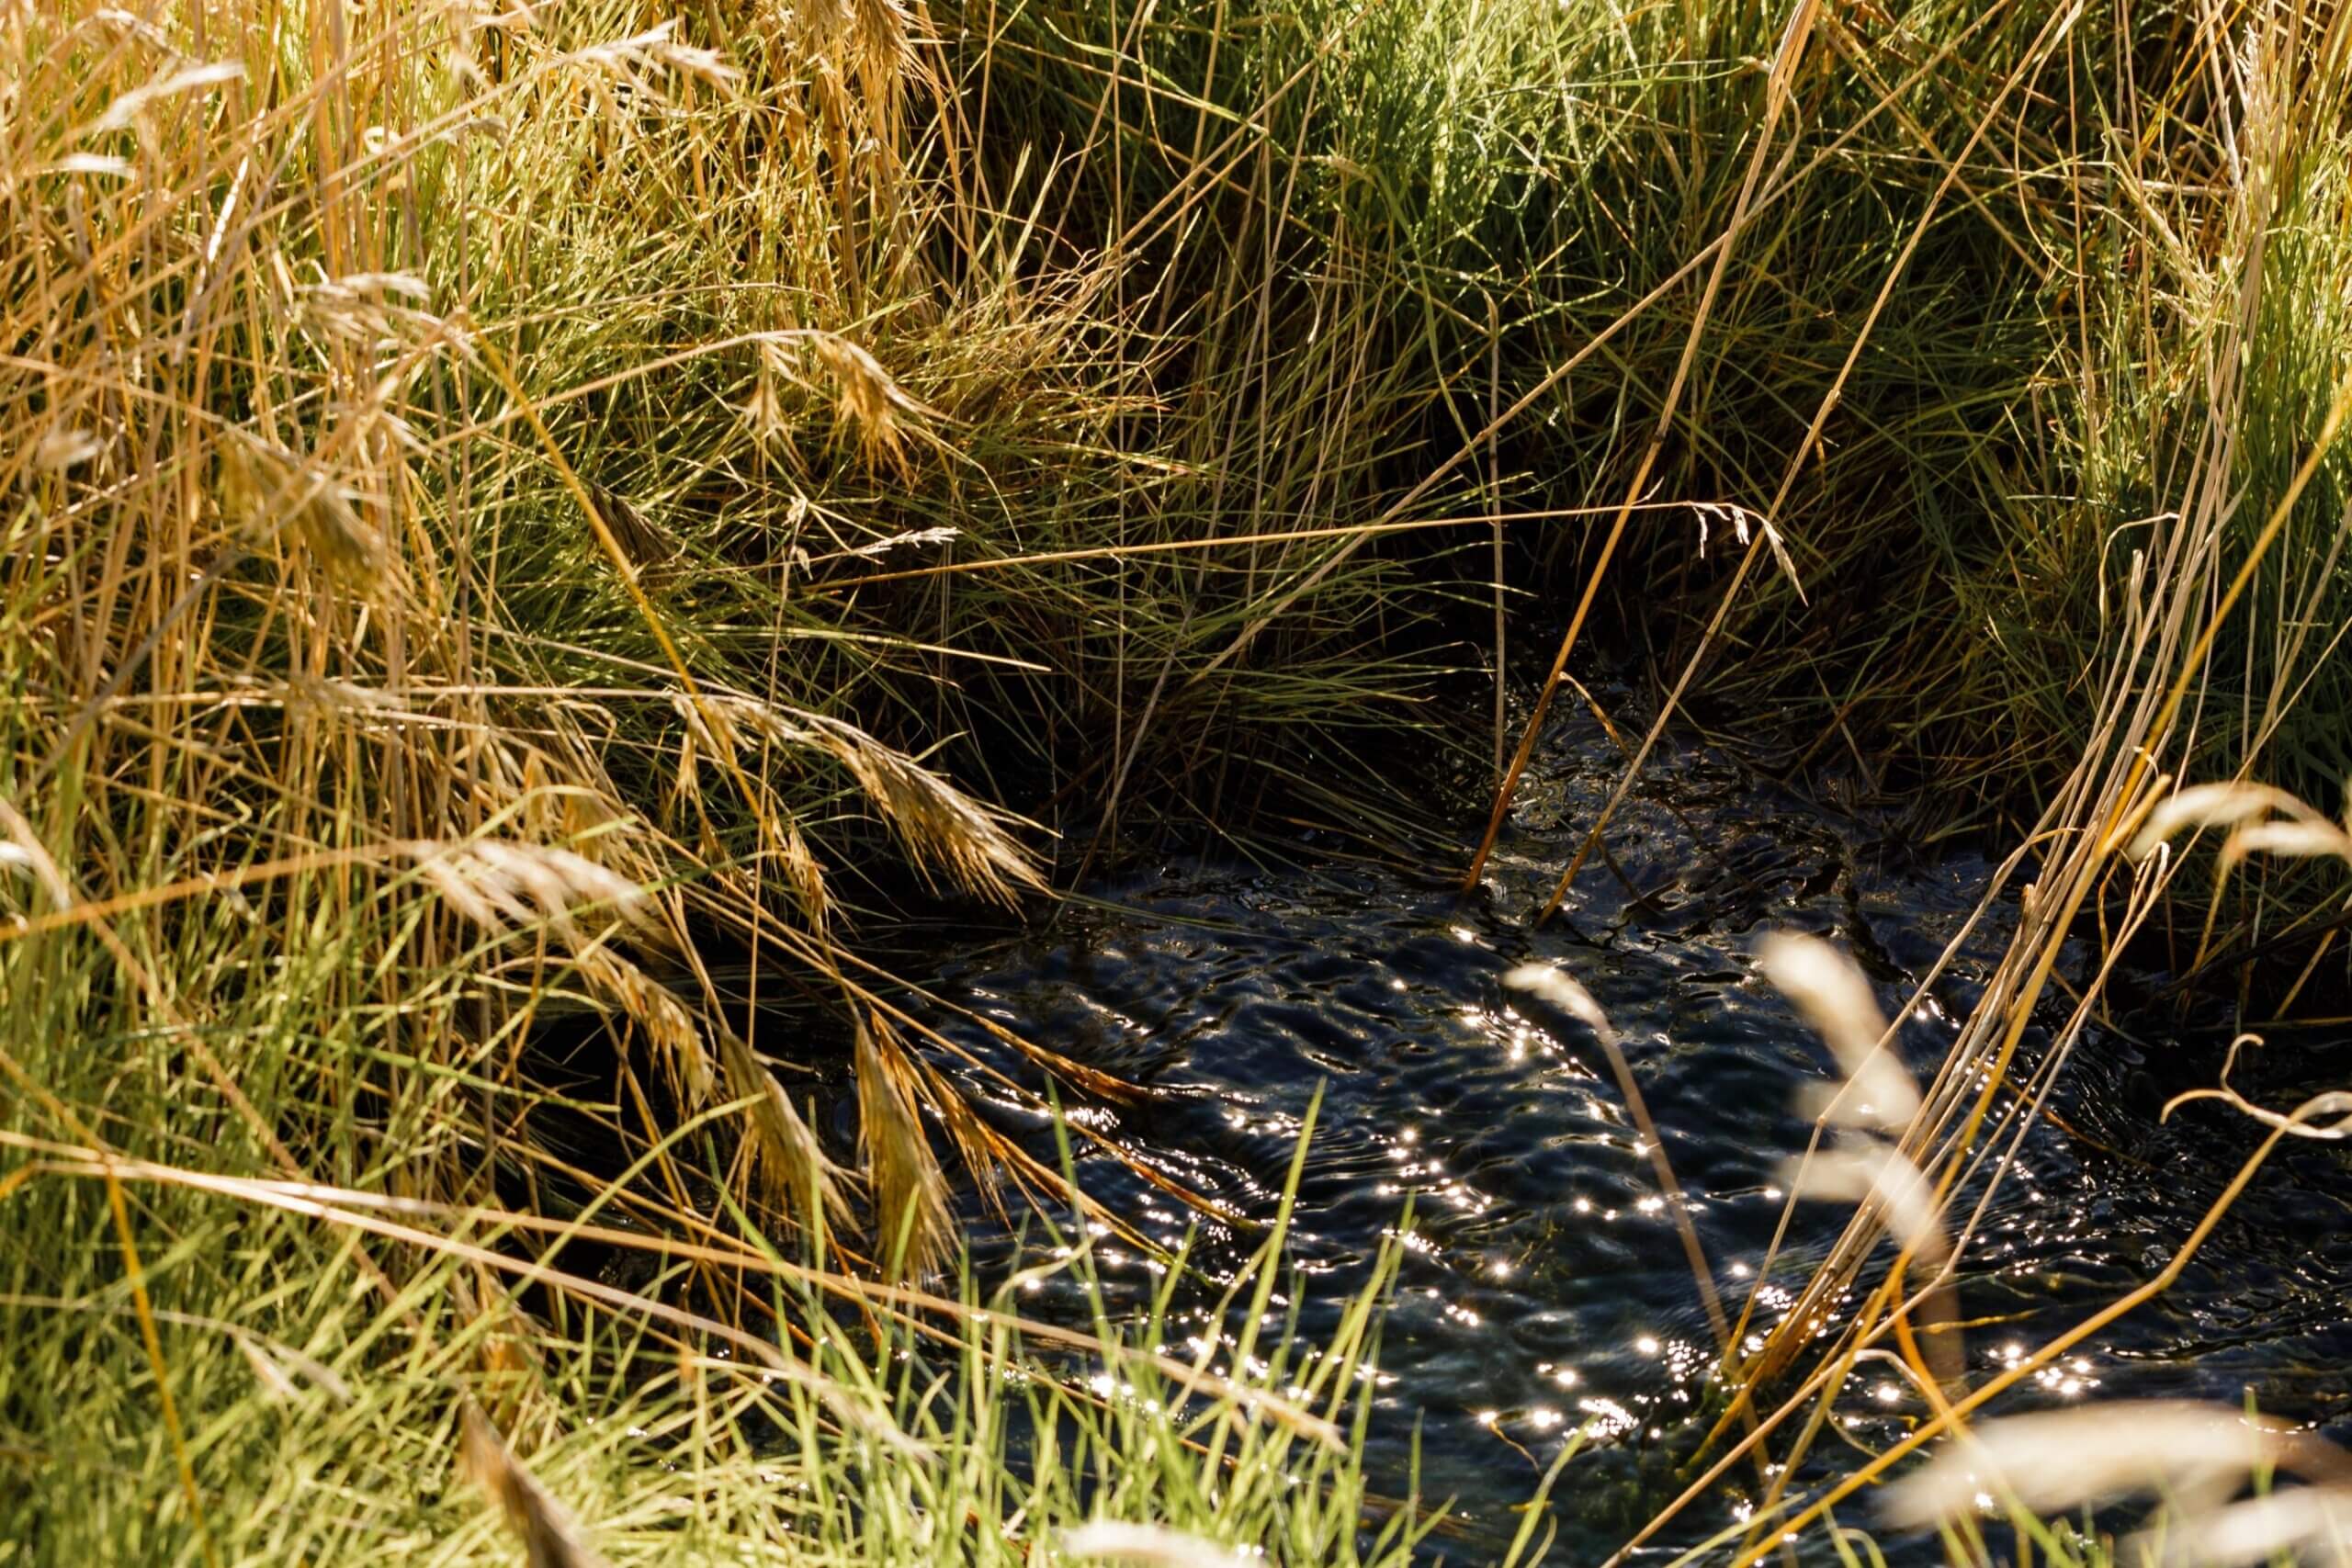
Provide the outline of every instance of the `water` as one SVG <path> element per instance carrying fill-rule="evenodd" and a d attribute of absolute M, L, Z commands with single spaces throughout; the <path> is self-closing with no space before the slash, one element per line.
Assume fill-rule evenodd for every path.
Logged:
<path fill-rule="evenodd" d="M 1720 1288 L 1734 1307 L 1752 1288 L 1782 1206 L 1779 1169 L 1810 1130 L 1792 1107 L 1801 1086 L 1827 1077 L 1826 1054 L 1754 971 L 1753 943 L 1770 929 L 1816 931 L 1854 953 L 1891 1010 L 1963 925 L 1990 871 L 1974 853 L 1925 856 L 1891 833 L 1771 789 L 1702 747 L 1668 748 L 1610 834 L 1611 861 L 1587 869 L 1556 920 L 1529 921 L 1616 776 L 1618 755 L 1591 722 L 1558 719 L 1479 892 L 1462 897 L 1442 878 L 1335 861 L 1268 870 L 1183 860 L 1087 890 L 1101 906 L 1069 909 L 1052 929 L 956 953 L 931 982 L 942 996 L 1148 1089 L 1140 1106 L 1072 1108 L 1089 1126 L 1182 1186 L 1256 1220 L 1270 1217 L 1317 1087 L 1324 1098 L 1300 1188 L 1289 1260 L 1306 1283 L 1305 1337 L 1320 1338 L 1411 1201 L 1414 1230 L 1380 1352 L 1373 1484 L 1401 1494 L 1419 1426 L 1421 1496 L 1455 1499 L 1466 1532 L 1449 1555 L 1481 1557 L 1574 1427 L 1595 1434 L 1559 1487 L 1564 1562 L 1595 1561 L 1671 1494 L 1671 1468 L 1693 1445 L 1713 1338 L 1672 1221 L 1600 1053 L 1582 1029 L 1504 989 L 1499 976 L 1529 957 L 1563 964 L 1611 1012 L 1669 1151 Z M 1961 1292 L 1978 1380 L 2160 1269 L 2256 1139 L 2225 1112 L 2199 1108 L 2156 1124 L 2164 1097 L 2211 1075 L 2211 1032 L 2150 1036 L 2136 1030 L 2086 1040 L 2056 1107 L 2066 1125 L 2035 1132 L 1970 1257 Z M 2352 1235 L 2342 1156 L 2309 1145 L 2294 1148 L 2234 1211 L 2175 1291 L 2021 1390 L 2015 1404 L 2161 1394 L 2256 1399 L 2268 1411 L 2352 1433 Z M 1178 1291 L 1179 1334 L 1215 1300 L 1215 1275 L 1242 1259 L 1257 1238 L 1202 1222 L 1105 1154 L 1080 1145 L 1082 1184 L 1169 1247 L 1196 1224 L 1203 1279 Z M 1864 1370 L 1806 1474 L 1818 1481 L 1906 1430 L 1921 1406 L 1894 1376 Z M 1905 1053 L 1920 1068 L 1939 1061 L 2007 933 L 1996 910 L 1905 1026 Z M 2267 1053 L 2271 1103 L 2292 1103 L 2291 1080 L 2352 1081 L 2342 1043 L 2300 1038 Z M 1769 1322 L 1845 1217 L 1820 1204 L 1803 1209 L 1758 1313 Z M 1148 1260 L 1106 1241 L 1098 1257 L 1114 1299 L 1136 1311 L 1159 1280 Z M 972 1084 L 999 1125 L 1053 1159 L 1049 1130 Z M 945 1015 L 938 1026 L 977 1054 L 1015 1070 L 981 1030 Z M 1011 1268 L 1010 1244 L 975 1207 L 984 1269 Z M 1050 1285 L 1026 1305 L 1047 1315 L 1081 1312 L 1074 1286 Z M 1738 1484 L 1690 1516 L 1702 1533 L 1729 1522 Z"/>

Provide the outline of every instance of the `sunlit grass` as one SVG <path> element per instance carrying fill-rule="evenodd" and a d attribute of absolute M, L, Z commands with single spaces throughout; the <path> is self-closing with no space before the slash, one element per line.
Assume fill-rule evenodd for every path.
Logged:
<path fill-rule="evenodd" d="M 219 1179 L 198 1168 L 119 1164 L 12 1139 L 11 1214 L 52 1238 L 37 1257 L 12 1247 L 0 1309 L 11 1348 L 0 1526 L 24 1562 L 513 1561 L 510 1530 L 535 1541 L 533 1562 L 1031 1562 L 1058 1559 L 1065 1536 L 1093 1520 L 1146 1523 L 1275 1560 L 1400 1565 L 1437 1517 L 1368 1496 L 1357 1458 L 1392 1257 L 1382 1260 L 1325 1346 L 1253 1331 L 1281 1259 L 1278 1236 L 1232 1276 L 1221 1312 L 1188 1314 L 1181 1344 L 1158 1309 L 1133 1322 L 1110 1316 L 1080 1232 L 1061 1233 L 1063 1260 L 941 1296 L 881 1288 L 784 1259 L 755 1238 L 671 1251 L 638 1231 L 531 1226 L 492 1210 L 395 1201 L 365 1191 Z M 715 1265 L 735 1280 L 754 1319 L 794 1325 L 781 1348 L 676 1308 L 695 1269 Z M 1060 1271 L 1079 1276 L 1097 1334 L 1023 1317 L 1027 1288 Z M 615 1290 L 580 1253 L 641 1253 L 643 1283 Z M 147 1245 L 130 1265 L 107 1214 L 113 1191 Z M 169 1380 L 177 1423 L 155 1418 L 153 1376 Z M 1228 1380 L 1195 1345 L 1251 1369 Z"/>
<path fill-rule="evenodd" d="M 850 1280 L 924 1282 L 956 1251 L 944 1194 L 957 1180 L 1064 1213 L 1058 1173 L 965 1107 L 874 951 L 910 906 L 1021 910 L 1141 835 L 1272 822 L 1401 841 L 1442 763 L 1485 784 L 1511 742 L 1492 700 L 1514 626 L 1622 649 L 1662 699 L 1728 716 L 1799 782 L 1831 769 L 1916 800 L 1920 831 L 1992 827 L 2016 846 L 1992 896 L 2031 883 L 2012 957 L 1866 1189 L 1899 1167 L 1947 1190 L 2025 1124 L 1987 1117 L 2062 946 L 2099 917 L 2109 958 L 2165 910 L 2177 863 L 2122 857 L 2175 779 L 2267 779 L 2330 808 L 2345 771 L 2346 367 L 2352 329 L 2343 8 L 2032 7 L 1932 0 L 1897 13 L 1552 0 L 783 6 L 742 0 L 666 14 L 613 1 L 0 6 L 0 1257 L 13 1357 L 0 1382 L 0 1490 L 29 1561 L 478 1556 L 500 1529 L 452 1471 L 469 1399 L 520 1464 L 616 1558 L 675 1551 L 989 1560 L 1098 1511 L 1316 1562 L 1391 1554 L 1414 1527 L 1366 1540 L 1354 1468 L 1252 1390 L 1207 1393 L 1208 1425 L 1023 1365 L 991 1310 L 842 1308 Z M 2267 854 L 2207 903 L 2188 970 L 2324 924 L 2314 880 Z M 994 1089 L 1030 1110 L 1126 1087 L 1012 1028 Z M 2342 836 L 2326 809 L 2241 827 L 2226 853 Z M 1880 1236 L 1868 1207 L 1814 1288 L 1844 1291 Z M 2063 1039 L 2023 1089 L 2046 1087 L 2098 995 L 2095 975 Z M 1332 1371 L 1319 1420 L 1363 1419 Z"/>

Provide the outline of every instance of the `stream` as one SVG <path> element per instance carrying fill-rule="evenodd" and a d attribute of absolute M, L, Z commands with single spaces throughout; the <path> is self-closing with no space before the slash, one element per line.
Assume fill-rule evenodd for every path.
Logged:
<path fill-rule="evenodd" d="M 1601 1055 L 1586 1030 L 1502 987 L 1503 973 L 1527 958 L 1555 961 L 1588 987 L 1618 1026 L 1729 1309 L 1758 1290 L 1757 1322 L 1774 1321 L 1847 1217 L 1838 1204 L 1803 1204 L 1769 1280 L 1757 1280 L 1783 1207 L 1781 1166 L 1811 1132 L 1796 1098 L 1832 1071 L 1827 1053 L 1755 970 L 1754 944 L 1770 930 L 1815 931 L 1852 953 L 1892 1010 L 1962 928 L 1993 868 L 1975 852 L 1932 852 L 1776 787 L 1701 744 L 1664 745 L 1554 921 L 1531 919 L 1617 778 L 1621 754 L 1591 716 L 1561 705 L 1478 891 L 1454 891 L 1459 862 L 1416 875 L 1334 856 L 1276 867 L 1185 858 L 1093 886 L 1049 928 L 951 952 L 926 983 L 942 998 L 1145 1088 L 1139 1106 L 1074 1105 L 1069 1114 L 1181 1186 L 1257 1221 L 1272 1216 L 1310 1102 L 1323 1095 L 1289 1237 L 1306 1341 L 1325 1336 L 1411 1201 L 1412 1229 L 1380 1347 L 1369 1483 L 1399 1495 L 1418 1458 L 1420 1497 L 1453 1501 L 1458 1529 L 1430 1549 L 1453 1562 L 1495 1557 L 1547 1463 L 1579 1428 L 1588 1436 L 1554 1493 L 1558 1562 L 1598 1562 L 1668 1497 L 1699 1435 L 1714 1340 L 1670 1215 Z M 1979 1382 L 2158 1270 L 2257 1140 L 2249 1123 L 2209 1104 L 2157 1120 L 2165 1098 L 2211 1079 L 2227 1018 L 2094 1028 L 1967 1252 L 1959 1292 L 1971 1377 Z M 2242 1401 L 2352 1438 L 2352 1187 L 2338 1146 L 2298 1145 L 2271 1164 L 2170 1292 L 2012 1393 L 2006 1406 L 2165 1394 Z M 1178 1285 L 1170 1338 L 1202 1318 L 1257 1238 L 1200 1219 L 1103 1152 L 1078 1145 L 1082 1185 L 1168 1247 L 1194 1227 L 1199 1278 Z M 1921 1400 L 1885 1367 L 1862 1367 L 1797 1480 L 1799 1493 L 1851 1467 L 1917 1422 Z M 1996 905 L 1903 1029 L 1904 1055 L 1923 1077 L 1938 1064 L 2007 941 L 2007 908 Z M 2352 1083 L 2351 1032 L 2305 1030 L 2256 1054 L 2240 1083 L 2270 1104 L 2293 1104 L 2296 1086 Z M 1161 1281 L 1155 1262 L 1103 1239 L 1095 1259 L 1114 1310 L 1141 1311 Z M 1651 1550 L 1658 1561 L 1732 1522 L 1756 1479 L 1744 1471 Z M 984 1279 L 1022 1262 L 1014 1238 L 976 1203 L 967 1212 Z M 1050 1162 L 1052 1130 L 967 1079 L 986 1113 Z M 1080 1287 L 1057 1277 L 1023 1307 L 1083 1322 Z M 985 1060 L 1008 1056 L 983 1030 L 942 1010 L 936 1026 Z M 1925 1557 L 1932 1543 L 1885 1539 L 1894 1557 Z"/>

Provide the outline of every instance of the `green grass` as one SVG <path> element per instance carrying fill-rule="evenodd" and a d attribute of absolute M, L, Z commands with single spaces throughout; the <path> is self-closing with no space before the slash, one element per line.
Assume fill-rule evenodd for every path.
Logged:
<path fill-rule="evenodd" d="M 2332 806 L 2345 771 L 2347 468 L 2332 446 L 2352 337 L 2343 10 L 1919 4 L 1897 13 L 1546 0 L 798 6 L 232 3 L 130 13 L 80 4 L 0 8 L 0 1257 L 16 1357 L 0 1381 L 0 1455 L 30 1555 L 187 1561 L 488 1551 L 492 1527 L 447 1477 L 460 1396 L 477 1395 L 616 1554 L 657 1555 L 683 1529 L 778 1551 L 797 1465 L 811 1540 L 904 1556 L 956 1514 L 1071 1523 L 1081 1498 L 984 1427 L 1011 1372 L 982 1358 L 917 1409 L 876 1339 L 828 1341 L 820 1370 L 940 1452 L 939 1469 L 874 1466 L 853 1437 L 759 1449 L 732 1418 L 764 1399 L 778 1430 L 814 1430 L 815 1397 L 684 1371 L 641 1315 L 687 1347 L 805 1335 L 825 1316 L 743 1258 L 820 1253 L 847 1279 L 913 1278 L 955 1251 L 939 1198 L 959 1164 L 1057 1203 L 1058 1178 L 962 1111 L 873 961 L 905 912 L 1022 905 L 1151 837 L 1312 823 L 1394 847 L 1427 810 L 1404 752 L 1477 776 L 1510 746 L 1482 690 L 1512 647 L 1593 606 L 1584 637 L 1802 777 L 1850 766 L 1921 822 L 2040 838 L 2021 964 L 1964 1035 L 1964 1065 L 2006 1073 L 2005 1029 L 2042 994 L 2030 964 L 2099 909 L 2145 933 L 2156 905 L 2107 910 L 2110 833 L 2167 776 L 2266 778 Z M 1351 1463 L 1282 1491 L 1270 1432 L 1192 1456 L 1161 1426 L 1069 1406 L 1089 1470 L 1122 1507 L 1205 1527 L 1213 1477 L 1248 1475 L 1232 1534 L 1353 1551 Z M 582 1217 L 726 1254 L 615 1297 L 514 1273 Z M 2177 964 L 2279 941 L 2317 963 L 2318 883 L 2239 875 Z M 1119 1088 L 1022 1038 L 1023 1101 Z M 614 1068 L 583 1090 L 545 1048 L 590 1018 Z M 322 1186 L 401 1234 L 302 1209 L 266 1181 Z M 855 1097 L 857 1145 L 830 1136 L 832 1095 Z"/>
<path fill-rule="evenodd" d="M 1391 1258 L 1384 1260 L 1327 1346 L 1254 1333 L 1281 1266 L 1279 1235 L 1235 1275 L 1216 1322 L 1187 1316 L 1187 1333 L 1252 1366 L 1242 1383 L 1224 1382 L 1159 1317 L 1113 1322 L 1080 1233 L 1064 1257 L 981 1291 L 969 1277 L 944 1299 L 879 1289 L 790 1261 L 753 1239 L 703 1249 L 735 1277 L 754 1319 L 797 1325 L 790 1357 L 676 1313 L 695 1264 L 636 1235 L 646 1268 L 632 1290 L 594 1292 L 593 1240 L 511 1228 L 509 1215 L 387 1202 L 366 1190 L 296 1196 L 255 1183 L 196 1190 L 193 1172 L 138 1165 L 119 1173 L 132 1233 L 173 1241 L 143 1247 L 135 1272 L 116 1248 L 106 1176 L 82 1154 L 18 1144 L 11 1214 L 56 1239 L 38 1257 L 12 1253 L 0 1307 L 12 1353 L 0 1438 L 12 1473 L 0 1503 L 8 1562 L 511 1562 L 506 1529 L 458 1465 L 460 1415 L 470 1406 L 503 1430 L 568 1518 L 567 1539 L 614 1562 L 1017 1562 L 1054 1560 L 1065 1533 L 1094 1518 L 1147 1521 L 1283 1561 L 1400 1565 L 1440 1518 L 1368 1496 L 1357 1459 Z M 1057 1272 L 1076 1274 L 1092 1304 L 1099 1337 L 1023 1318 L 1026 1288 Z M 157 1420 L 155 1375 L 171 1386 L 177 1422 Z M 195 1500 L 174 1479 L 184 1456 Z"/>

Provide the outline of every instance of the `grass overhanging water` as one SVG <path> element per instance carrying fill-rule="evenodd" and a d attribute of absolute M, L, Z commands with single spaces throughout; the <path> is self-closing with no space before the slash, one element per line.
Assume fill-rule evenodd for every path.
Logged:
<path fill-rule="evenodd" d="M 1426 1514 L 1375 1506 L 1345 1452 L 1354 1345 L 1253 1355 L 1281 1265 L 1261 1255 L 1221 1382 L 1173 1402 L 1148 1323 L 1046 1343 L 941 1288 L 953 1181 L 1116 1231 L 961 1100 L 879 953 L 910 909 L 1035 907 L 1135 840 L 1306 825 L 1398 845 L 1420 835 L 1399 738 L 1492 784 L 1502 820 L 1518 742 L 1498 694 L 1516 642 L 1572 619 L 1537 715 L 1602 642 L 1645 673 L 1654 714 L 1740 736 L 1766 767 L 1912 806 L 1917 836 L 1989 835 L 2018 935 L 1949 1060 L 1839 1189 L 1868 1201 L 1786 1323 L 1859 1288 L 1834 1343 L 1776 1332 L 1729 1396 L 1717 1472 L 1801 1414 L 1816 1427 L 1858 1354 L 1927 1324 L 1967 1217 L 1882 1241 L 1889 1213 L 1991 1189 L 2128 953 L 2233 987 L 2247 1021 L 2329 991 L 2343 924 L 2330 802 L 2344 786 L 2352 313 L 2346 11 L 2338 6 L 1619 6 L 1608 0 L 977 5 L 286 0 L 106 5 L 0 5 L 0 917 L 2 1538 L 28 1562 L 497 1557 L 496 1521 L 451 1481 L 460 1448 L 520 1520 L 623 1559 L 676 1552 L 987 1560 L 1108 1513 L 1297 1560 L 1398 1560 Z M 1007 1029 L 1009 1100 L 1126 1096 L 1116 1078 Z M 2160 840 L 2201 823 L 2222 833 L 2211 881 Z M 2063 1012 L 2049 1051 L 2019 1055 L 2030 1016 Z"/>

